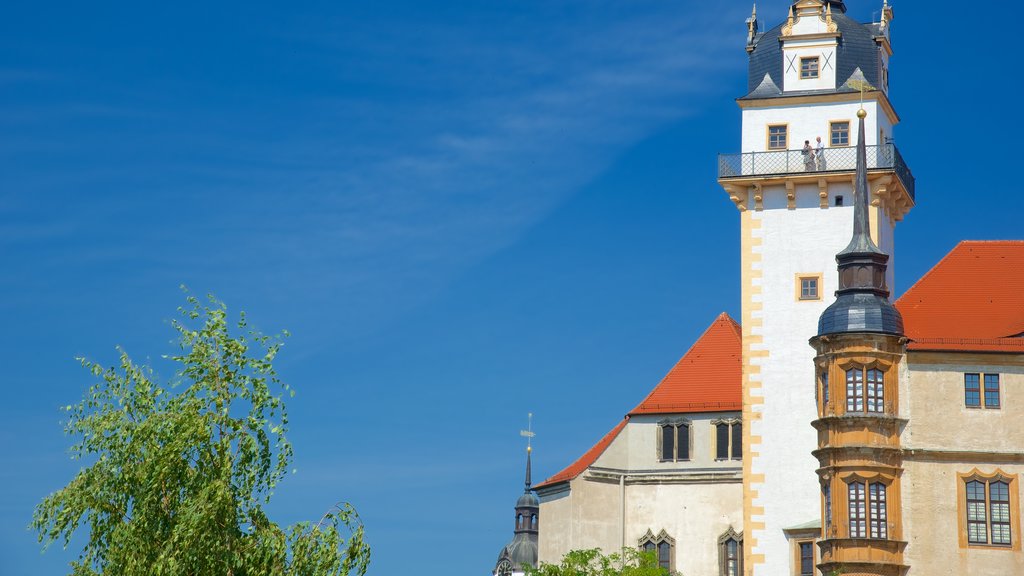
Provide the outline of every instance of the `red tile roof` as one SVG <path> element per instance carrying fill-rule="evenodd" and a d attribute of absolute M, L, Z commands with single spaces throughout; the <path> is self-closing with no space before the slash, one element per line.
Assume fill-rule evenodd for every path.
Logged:
<path fill-rule="evenodd" d="M 618 435 L 625 426 L 628 421 L 629 417 L 627 416 L 614 428 L 608 433 L 596 444 L 582 456 L 569 466 L 533 488 L 541 488 L 574 479 L 595 461 Z"/>
<path fill-rule="evenodd" d="M 913 340 L 908 347 L 912 350 L 1000 351 L 1024 352 L 1024 292 L 1024 241 L 963 241 L 894 303 L 904 318 L 906 335 Z"/>
<path fill-rule="evenodd" d="M 723 312 L 693 345 L 646 398 L 628 414 L 629 415 L 683 413 L 742 410 L 741 358 L 742 350 L 740 325 Z"/>
<path fill-rule="evenodd" d="M 683 413 L 742 410 L 741 385 L 741 328 L 728 314 L 722 313 L 694 344 L 644 400 L 594 446 L 568 467 L 536 486 L 540 488 L 574 479 L 596 461 L 634 415 Z"/>

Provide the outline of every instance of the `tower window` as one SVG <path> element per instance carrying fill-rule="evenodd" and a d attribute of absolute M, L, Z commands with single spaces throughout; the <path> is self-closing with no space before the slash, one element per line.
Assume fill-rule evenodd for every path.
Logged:
<path fill-rule="evenodd" d="M 999 409 L 1001 405 L 999 374 L 964 373 L 965 406 L 971 408 L 976 408 Z M 981 386 L 983 380 L 984 384 L 983 395 Z"/>
<path fill-rule="evenodd" d="M 835 121 L 830 123 L 830 146 L 837 147 L 849 146 L 850 140 L 850 121 Z"/>
<path fill-rule="evenodd" d="M 884 374 L 881 370 L 874 368 L 865 370 L 860 368 L 851 368 L 846 371 L 846 413 L 857 413 L 861 412 L 874 413 L 881 413 L 885 411 Z"/>
<path fill-rule="evenodd" d="M 800 59 L 800 79 L 815 79 L 819 78 L 819 58 L 816 56 L 812 57 L 804 57 Z"/>
<path fill-rule="evenodd" d="M 883 482 L 872 483 L 866 492 L 864 482 L 855 481 L 848 484 L 849 538 L 860 538 L 887 539 L 886 491 L 887 487 Z"/>
<path fill-rule="evenodd" d="M 802 274 L 798 273 L 796 276 L 796 288 L 797 292 L 796 296 L 797 300 L 821 300 L 820 284 L 822 276 L 819 274 L 812 275 L 808 274 Z"/>
<path fill-rule="evenodd" d="M 768 125 L 768 150 L 786 150 L 788 147 L 788 125 Z"/>

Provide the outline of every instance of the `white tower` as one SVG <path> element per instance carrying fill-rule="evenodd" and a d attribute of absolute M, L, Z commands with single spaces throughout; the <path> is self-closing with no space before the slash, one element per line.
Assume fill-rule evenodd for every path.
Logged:
<path fill-rule="evenodd" d="M 755 14 L 748 20 L 749 94 L 737 100 L 742 111 L 742 153 L 719 156 L 719 182 L 740 211 L 743 349 L 744 573 L 762 576 L 800 573 L 801 553 L 817 554 L 812 542 L 820 536 L 820 487 L 815 473 L 817 436 L 810 423 L 817 418 L 813 374 L 807 373 L 815 354 L 806 343 L 816 332 L 818 319 L 836 289 L 835 258 L 851 238 L 857 114 L 862 105 L 868 111 L 867 144 L 871 236 L 882 250 L 894 256 L 893 229 L 914 204 L 914 179 L 892 141 L 893 128 L 899 121 L 888 95 L 889 31 L 893 10 L 884 3 L 879 22 L 863 24 L 847 17 L 844 1 L 796 0 L 782 23 L 762 33 Z M 888 284 L 893 286 L 890 262 Z"/>

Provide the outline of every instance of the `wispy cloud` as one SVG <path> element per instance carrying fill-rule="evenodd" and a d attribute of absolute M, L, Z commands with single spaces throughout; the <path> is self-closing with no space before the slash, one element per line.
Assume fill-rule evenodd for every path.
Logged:
<path fill-rule="evenodd" d="M 736 49 L 734 31 L 724 29 L 720 19 L 687 18 L 683 7 L 668 15 L 662 3 L 648 3 L 646 9 L 583 19 L 566 27 L 565 21 L 496 23 L 502 15 L 488 15 L 478 31 L 466 24 L 389 18 L 380 25 L 329 20 L 299 33 L 275 32 L 276 41 L 296 48 L 297 57 L 325 75 L 325 88 L 301 85 L 282 94 L 253 91 L 253 103 L 232 111 L 215 102 L 207 110 L 185 113 L 161 108 L 161 97 L 127 98 L 138 110 L 119 102 L 66 102 L 65 111 L 117 111 L 125 117 L 96 138 L 119 138 L 118 156 L 57 173 L 37 174 L 30 187 L 43 191 L 62 189 L 77 210 L 53 211 L 28 203 L 47 212 L 46 234 L 85 246 L 74 256 L 82 262 L 114 260 L 152 264 L 133 281 L 178 283 L 185 276 L 227 276 L 281 298 L 293 298 L 294 285 L 304 286 L 306 303 L 349 302 L 354 315 L 386 321 L 441 286 L 461 270 L 516 240 L 525 230 L 607 168 L 615 156 L 662 125 L 683 118 L 720 75 L 720 55 Z M 0 240 L 7 247 L 31 241 L 16 223 L 4 227 Z M 68 252 L 57 249 L 38 254 L 37 266 L 65 267 Z M 114 231 L 92 243 L 79 241 L 84 225 Z M 162 219 L 146 213 L 165 206 L 172 218 Z"/>

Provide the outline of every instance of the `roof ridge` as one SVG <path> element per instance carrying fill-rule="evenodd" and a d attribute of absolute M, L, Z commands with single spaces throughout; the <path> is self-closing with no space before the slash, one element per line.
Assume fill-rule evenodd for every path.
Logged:
<path fill-rule="evenodd" d="M 625 426 L 629 419 L 628 414 L 610 431 L 573 463 L 534 487 L 534 490 L 574 479 L 600 457 Z"/>

